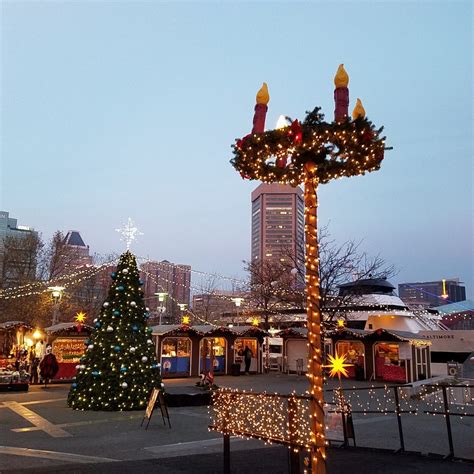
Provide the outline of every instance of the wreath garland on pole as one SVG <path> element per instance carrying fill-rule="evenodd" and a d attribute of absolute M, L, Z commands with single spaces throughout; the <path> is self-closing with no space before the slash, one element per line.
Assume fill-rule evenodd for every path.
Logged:
<path fill-rule="evenodd" d="M 252 133 L 237 141 L 233 146 L 234 158 L 230 161 L 244 179 L 257 179 L 267 183 L 280 183 L 295 186 L 304 183 L 305 218 L 305 237 L 306 301 L 308 336 L 308 372 L 310 400 L 310 437 L 311 467 L 313 474 L 326 474 L 326 462 L 325 416 L 324 412 L 322 344 L 319 280 L 319 255 L 317 235 L 317 191 L 318 185 L 340 177 L 361 175 L 379 169 L 384 156 L 386 138 L 381 136 L 383 128 L 377 129 L 365 116 L 365 111 L 359 98 L 352 114 L 352 120 L 348 118 L 349 92 L 348 87 L 349 77 L 341 64 L 334 79 L 335 119 L 333 123 L 324 122 L 324 117 L 318 107 L 308 114 L 302 124 L 294 119 L 288 126 L 265 132 L 265 120 L 269 98 L 268 90 L 265 82 L 257 94 Z"/>
<path fill-rule="evenodd" d="M 295 119 L 288 127 L 248 135 L 242 139 L 238 139 L 233 146 L 234 158 L 230 161 L 244 179 L 256 179 L 267 183 L 272 182 L 288 183 L 295 186 L 304 182 L 304 168 L 309 162 L 316 167 L 315 173 L 321 185 L 337 177 L 359 175 L 379 169 L 384 156 L 385 140 L 381 135 L 383 127 L 377 129 L 367 118 L 358 116 L 354 121 L 346 118 L 343 122 L 326 123 L 324 117 L 317 106 L 312 112 L 308 112 L 305 120 L 301 123 Z"/>

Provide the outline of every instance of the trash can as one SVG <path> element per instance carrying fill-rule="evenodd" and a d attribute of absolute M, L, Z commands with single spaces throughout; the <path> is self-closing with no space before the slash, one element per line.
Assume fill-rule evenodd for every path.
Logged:
<path fill-rule="evenodd" d="M 231 375 L 234 376 L 239 376 L 240 374 L 240 364 L 235 363 L 231 365 Z"/>

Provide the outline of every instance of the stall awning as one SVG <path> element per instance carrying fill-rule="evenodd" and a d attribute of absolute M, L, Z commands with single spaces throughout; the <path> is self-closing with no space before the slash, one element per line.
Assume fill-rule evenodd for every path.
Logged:
<path fill-rule="evenodd" d="M 55 335 L 62 332 L 66 333 L 69 332 L 76 332 L 80 335 L 80 331 L 77 331 L 78 323 L 72 322 L 65 323 L 59 323 L 55 325 L 45 328 L 45 333 L 49 335 Z M 92 326 L 81 324 L 82 329 L 88 332 L 92 331 Z"/>
<path fill-rule="evenodd" d="M 171 336 L 196 335 L 204 337 L 207 336 L 222 336 L 226 334 L 240 336 L 247 336 L 262 337 L 268 334 L 266 332 L 254 326 L 236 326 L 231 328 L 226 326 L 198 325 L 193 326 L 183 325 L 159 325 L 152 328 L 152 334 L 156 336 Z"/>
<path fill-rule="evenodd" d="M 20 321 L 9 321 L 5 322 L 1 322 L 0 325 L 0 331 L 4 330 L 8 330 L 22 328 L 22 327 L 27 329 L 30 330 L 34 329 L 34 327 L 28 323 Z"/>
<path fill-rule="evenodd" d="M 371 330 L 370 331 L 358 329 L 345 328 L 328 332 L 325 336 L 328 337 L 347 336 L 365 340 L 393 340 L 403 342 L 408 342 L 414 345 L 431 345 L 431 342 L 428 337 L 405 331 L 381 329 Z"/>

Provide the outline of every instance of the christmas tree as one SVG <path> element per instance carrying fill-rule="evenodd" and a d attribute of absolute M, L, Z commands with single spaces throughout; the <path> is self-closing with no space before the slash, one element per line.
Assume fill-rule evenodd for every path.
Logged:
<path fill-rule="evenodd" d="M 145 324 L 149 314 L 144 304 L 142 288 L 135 257 L 127 250 L 120 258 L 116 271 L 111 274 L 112 282 L 108 297 L 104 303 L 99 317 L 95 321 L 95 328 L 90 338 L 85 341 L 86 351 L 77 367 L 77 375 L 71 387 L 68 398 L 68 405 L 74 409 L 91 410 L 131 410 L 145 408 L 151 388 L 163 386 L 160 374 L 160 369 L 155 356 L 155 349 L 151 335 L 151 329 Z"/>

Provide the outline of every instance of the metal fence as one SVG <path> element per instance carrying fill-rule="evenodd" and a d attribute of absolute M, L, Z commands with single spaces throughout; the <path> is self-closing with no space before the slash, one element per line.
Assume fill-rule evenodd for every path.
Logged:
<path fill-rule="evenodd" d="M 455 446 L 452 427 L 452 418 L 460 419 L 474 417 L 474 385 L 467 383 L 456 384 L 392 385 L 325 390 L 326 409 L 326 437 L 328 443 L 335 442 L 345 445 L 352 439 L 354 446 L 357 438 L 363 434 L 364 426 L 360 418 L 371 418 L 369 422 L 384 421 L 382 428 L 377 427 L 379 433 L 365 433 L 365 440 L 362 444 L 368 447 L 382 447 L 373 445 L 388 431 L 396 430 L 397 446 L 390 446 L 400 452 L 406 451 L 406 434 L 416 431 L 421 433 L 421 438 L 416 438 L 420 443 L 423 439 L 423 429 L 429 430 L 432 425 L 430 419 L 421 424 L 421 417 L 433 417 L 444 418 L 445 434 L 436 430 L 436 437 L 447 439 L 448 452 L 444 453 L 446 458 L 455 458 Z M 310 444 L 309 407 L 309 396 L 247 392 L 235 390 L 223 389 L 214 392 L 210 413 L 211 418 L 210 429 L 224 433 L 224 472 L 230 472 L 230 449 L 229 440 L 232 435 L 262 440 L 266 442 L 283 444 L 291 448 L 290 455 L 296 450 L 307 450 Z M 294 455 L 290 462 L 290 472 L 299 472 L 299 462 Z M 397 424 L 390 418 L 383 420 L 373 418 L 392 414 Z M 424 449 L 412 449 L 409 451 L 419 451 Z M 342 437 L 337 436 L 338 429 Z"/>

